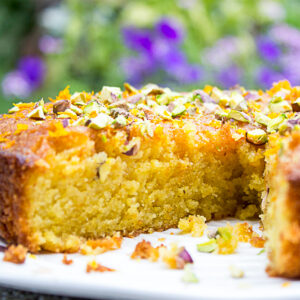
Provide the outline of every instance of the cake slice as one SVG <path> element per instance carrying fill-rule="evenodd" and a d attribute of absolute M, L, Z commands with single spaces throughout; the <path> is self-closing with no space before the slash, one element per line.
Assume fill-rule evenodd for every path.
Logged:
<path fill-rule="evenodd" d="M 33 253 L 45 250 L 53 252 L 76 252 L 85 241 L 118 234 L 129 235 L 166 229 L 177 225 L 180 218 L 190 215 L 202 215 L 208 220 L 234 216 L 241 219 L 257 217 L 261 212 L 267 238 L 270 261 L 269 274 L 295 277 L 300 275 L 300 259 L 297 254 L 299 248 L 298 227 L 298 124 L 300 107 L 298 103 L 299 88 L 293 88 L 285 81 L 274 85 L 270 91 L 248 91 L 240 87 L 224 91 L 210 86 L 187 93 L 179 93 L 153 85 L 148 85 L 139 90 L 125 83 L 125 90 L 114 87 L 103 87 L 99 93 L 70 93 L 68 87 L 55 98 L 44 104 L 43 99 L 35 103 L 19 103 L 0 118 L 0 234 L 8 243 L 23 244 Z"/>

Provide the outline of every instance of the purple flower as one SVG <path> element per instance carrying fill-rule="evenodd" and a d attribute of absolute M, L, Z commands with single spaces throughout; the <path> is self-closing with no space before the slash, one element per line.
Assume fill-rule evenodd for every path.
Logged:
<path fill-rule="evenodd" d="M 231 65 L 223 70 L 218 74 L 217 79 L 223 87 L 229 88 L 237 84 L 241 83 L 242 75 L 242 71 L 239 67 L 235 65 Z"/>
<path fill-rule="evenodd" d="M 18 70 L 24 74 L 24 76 L 26 76 L 28 81 L 29 81 L 33 88 L 37 88 L 43 81 L 45 76 L 45 73 L 46 69 L 45 64 L 41 58 L 40 57 L 32 56 L 28 56 L 20 59 L 18 66 Z"/>
<path fill-rule="evenodd" d="M 174 19 L 164 18 L 163 17 L 156 25 L 156 30 L 160 36 L 161 36 L 169 41 L 176 42 L 181 42 L 183 38 L 184 34 L 183 28 L 182 27 L 180 23 Z"/>
<path fill-rule="evenodd" d="M 60 38 L 56 38 L 52 36 L 48 35 L 44 35 L 39 41 L 39 48 L 43 53 L 48 54 L 55 53 L 59 53 L 62 49 L 62 41 Z"/>
<path fill-rule="evenodd" d="M 281 51 L 279 47 L 274 41 L 267 37 L 259 37 L 257 40 L 257 45 L 258 51 L 262 58 L 268 61 L 272 62 L 276 61 L 279 57 L 281 53 Z"/>
<path fill-rule="evenodd" d="M 262 67 L 257 71 L 256 78 L 257 84 L 260 86 L 266 87 L 270 87 L 273 83 L 278 81 L 284 79 L 284 76 L 278 72 L 273 70 L 273 69 L 266 67 Z"/>
<path fill-rule="evenodd" d="M 32 88 L 29 81 L 28 80 L 27 76 L 23 73 L 19 71 L 13 71 L 8 73 L 7 73 L 2 82 L 2 88 L 4 95 L 8 96 L 12 96 L 20 98 L 24 98 L 29 96 L 32 91 Z"/>
<path fill-rule="evenodd" d="M 153 41 L 152 32 L 146 29 L 141 29 L 133 27 L 125 27 L 122 32 L 125 45 L 132 50 L 138 51 L 142 51 L 147 53 L 150 54 L 152 53 Z"/>
<path fill-rule="evenodd" d="M 203 60 L 205 63 L 210 65 L 219 69 L 221 67 L 226 67 L 232 64 L 232 58 L 239 53 L 239 42 L 237 38 L 232 36 L 227 36 L 217 41 L 217 42 L 213 47 L 205 49 L 204 51 Z"/>
<path fill-rule="evenodd" d="M 282 44 L 287 47 L 295 48 L 296 49 L 300 49 L 300 31 L 297 29 L 290 26 L 286 24 L 280 24 L 275 26 L 271 29 L 269 33 L 272 39 Z"/>
<path fill-rule="evenodd" d="M 155 66 L 153 61 L 150 56 L 143 55 L 139 55 L 141 56 L 131 57 L 126 57 L 121 60 L 120 64 L 122 69 L 125 74 L 126 78 L 126 82 L 127 81 L 132 84 L 139 84 L 143 82 L 145 77 L 151 75 L 155 70 Z"/>

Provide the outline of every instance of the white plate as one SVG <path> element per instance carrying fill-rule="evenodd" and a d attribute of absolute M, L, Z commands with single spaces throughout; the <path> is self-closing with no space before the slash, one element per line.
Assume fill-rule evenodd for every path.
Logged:
<path fill-rule="evenodd" d="M 300 299 L 300 281 L 290 281 L 286 285 L 287 279 L 269 278 L 264 270 L 267 262 L 265 253 L 257 255 L 261 249 L 252 247 L 247 243 L 240 243 L 236 254 L 230 255 L 220 255 L 200 253 L 196 249 L 196 244 L 207 239 L 206 236 L 199 238 L 194 238 L 187 235 L 177 235 L 179 229 L 171 229 L 164 232 L 149 234 L 143 234 L 131 239 L 125 237 L 121 249 L 108 252 L 94 257 L 75 254 L 67 256 L 75 262 L 71 265 L 63 265 L 62 260 L 63 254 L 49 254 L 37 255 L 36 259 L 27 256 L 25 264 L 17 265 L 2 261 L 3 253 L 0 253 L 0 285 L 30 291 L 52 294 L 92 298 L 127 299 L 273 299 Z M 179 246 L 185 246 L 194 260 L 194 271 L 200 283 L 184 283 L 181 279 L 183 270 L 170 270 L 162 263 L 154 263 L 144 260 L 131 260 L 130 256 L 134 249 L 136 244 L 143 239 L 151 241 L 153 245 L 162 244 L 157 238 L 166 238 L 163 244 L 168 245 L 172 242 L 177 242 Z M 117 270 L 113 272 L 97 273 L 98 272 L 86 273 L 86 264 L 95 258 L 98 263 Z M 245 273 L 244 278 L 238 279 L 231 278 L 229 268 L 232 264 L 242 269 Z M 209 222 L 209 230 L 224 225 L 226 221 Z M 258 222 L 253 222 L 254 228 L 258 232 Z M 231 224 L 236 221 L 230 220 Z"/>

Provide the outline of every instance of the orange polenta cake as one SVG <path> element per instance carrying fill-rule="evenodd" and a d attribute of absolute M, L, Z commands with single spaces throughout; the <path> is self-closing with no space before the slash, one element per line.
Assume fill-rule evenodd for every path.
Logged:
<path fill-rule="evenodd" d="M 180 219 L 190 215 L 202 215 L 206 220 L 219 219 L 230 216 L 241 219 L 262 217 L 270 261 L 268 269 L 269 274 L 296 277 L 300 275 L 300 169 L 300 133 L 298 124 L 300 119 L 300 87 L 292 87 L 286 80 L 273 85 L 267 92 L 248 90 L 238 86 L 226 91 L 210 86 L 189 92 L 177 92 L 150 83 L 139 90 L 126 83 L 123 89 L 105 86 L 97 93 L 78 92 L 71 94 L 68 87 L 54 99 L 29 103 L 16 103 L 0 120 L 0 235 L 9 243 L 22 244 L 31 251 L 74 252 L 87 240 L 120 234 L 124 236 L 175 227 Z"/>

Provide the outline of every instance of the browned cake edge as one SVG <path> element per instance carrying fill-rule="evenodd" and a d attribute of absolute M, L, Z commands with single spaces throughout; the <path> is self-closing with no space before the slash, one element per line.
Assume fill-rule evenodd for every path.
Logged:
<path fill-rule="evenodd" d="M 24 195 L 24 189 L 26 182 L 26 175 L 32 164 L 22 155 L 14 154 L 4 151 L 0 151 L 0 236 L 9 243 L 20 243 L 31 248 L 29 236 L 27 230 L 27 220 L 25 216 L 26 206 L 29 203 L 26 203 Z"/>

